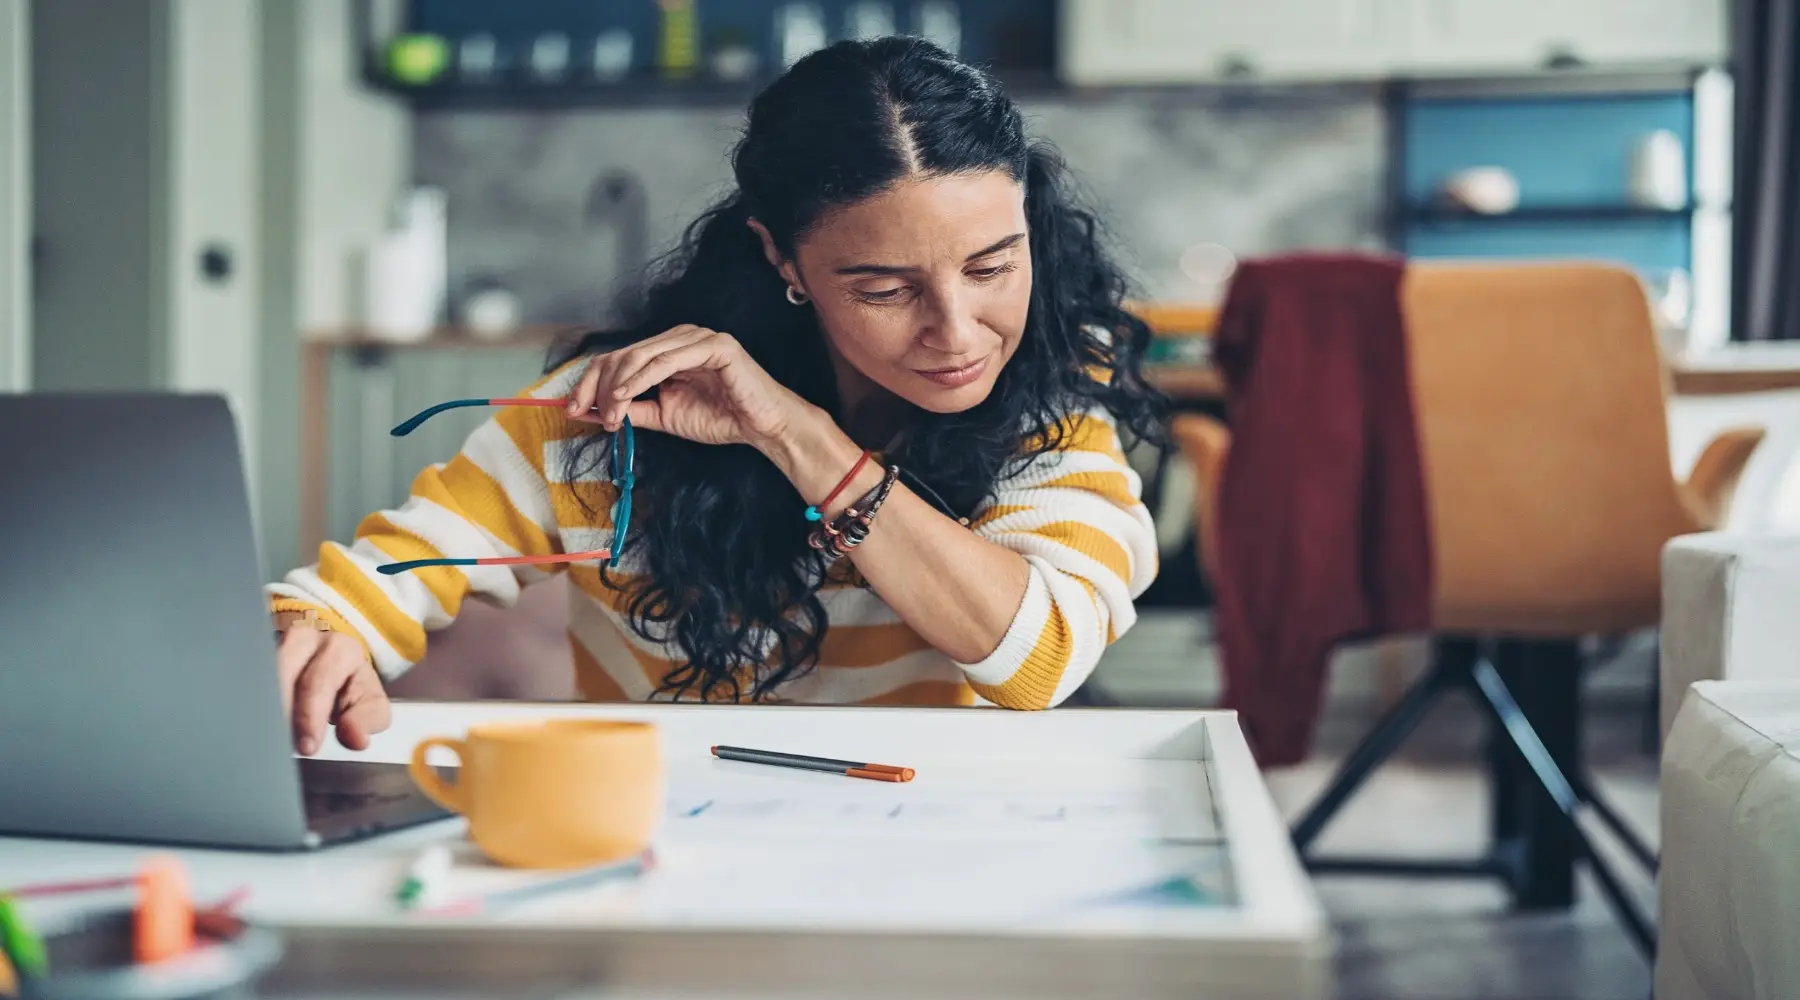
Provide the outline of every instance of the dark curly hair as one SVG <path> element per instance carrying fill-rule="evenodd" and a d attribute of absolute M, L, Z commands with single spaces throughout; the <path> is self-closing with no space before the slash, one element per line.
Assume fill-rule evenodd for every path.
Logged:
<path fill-rule="evenodd" d="M 731 160 L 737 189 L 689 225 L 679 246 L 649 271 L 647 283 L 622 303 L 623 327 L 589 334 L 550 357 L 550 369 L 691 323 L 731 334 L 775 380 L 842 419 L 833 372 L 814 313 L 784 300 L 785 282 L 768 262 L 748 219 L 764 224 L 784 257 L 829 210 L 873 196 L 906 176 L 1004 171 L 1024 186 L 1033 279 L 1027 322 L 1018 347 L 986 400 L 963 413 L 916 413 L 889 459 L 929 486 L 956 516 L 969 516 L 990 496 L 1002 475 L 1058 446 L 1064 420 L 1075 410 L 1100 405 L 1114 416 L 1126 441 L 1162 440 L 1164 399 L 1144 382 L 1140 367 L 1150 329 L 1122 305 L 1128 287 L 1122 272 L 1103 249 L 1095 217 L 1074 202 L 1058 155 L 1027 137 L 1021 113 L 989 76 L 917 38 L 833 44 L 802 59 L 754 98 Z M 640 431 L 631 535 L 624 547 L 641 573 L 621 585 L 631 587 L 626 613 L 635 632 L 654 642 L 674 642 L 687 661 L 664 679 L 657 693 L 715 700 L 758 700 L 815 664 L 828 621 L 818 594 L 826 566 L 806 542 L 805 502 L 775 466 L 749 446 L 716 447 Z M 591 473 L 608 459 L 607 435 L 595 432 L 569 451 L 569 476 Z"/>

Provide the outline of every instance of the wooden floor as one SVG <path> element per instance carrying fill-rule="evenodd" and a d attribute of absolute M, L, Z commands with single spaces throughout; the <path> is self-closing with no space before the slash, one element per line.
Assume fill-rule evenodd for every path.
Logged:
<path fill-rule="evenodd" d="M 1651 969 L 1618 926 L 1594 885 L 1584 877 L 1580 902 L 1571 911 L 1525 914 L 1509 912 L 1504 894 L 1492 883 L 1333 876 L 1318 877 L 1316 887 L 1340 934 L 1336 997 L 1345 1000 L 1643 1000 L 1650 995 Z M 1441 705 L 1396 759 L 1373 777 L 1319 838 L 1319 852 L 1473 857 L 1482 849 L 1488 825 L 1486 793 L 1479 765 L 1483 725 L 1474 710 L 1457 700 Z M 1654 847 L 1657 833 L 1657 762 L 1640 747 L 1644 701 L 1619 694 L 1617 684 L 1588 711 L 1588 757 L 1601 792 Z M 1181 698 L 1168 678 L 1195 670 L 1191 633 L 1152 618 L 1146 631 L 1110 654 L 1103 673 L 1123 700 L 1169 704 Z M 1273 796 L 1290 817 L 1300 814 L 1371 721 L 1368 705 L 1336 702 L 1321 727 L 1316 757 L 1300 766 L 1267 774 Z M 1653 888 L 1591 822 L 1589 828 L 1649 914 L 1654 912 Z M 1611 672 L 1632 675 L 1631 664 Z"/>

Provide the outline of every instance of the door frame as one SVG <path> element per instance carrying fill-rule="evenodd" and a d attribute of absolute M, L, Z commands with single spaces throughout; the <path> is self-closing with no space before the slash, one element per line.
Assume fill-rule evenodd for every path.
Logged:
<path fill-rule="evenodd" d="M 32 239 L 30 127 L 31 118 L 29 29 L 31 0 L 0 0 L 0 392 L 23 392 L 31 385 L 31 253 Z"/>

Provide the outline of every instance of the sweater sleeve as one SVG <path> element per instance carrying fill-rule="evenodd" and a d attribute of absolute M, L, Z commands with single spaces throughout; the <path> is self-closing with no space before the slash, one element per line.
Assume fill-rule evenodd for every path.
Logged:
<path fill-rule="evenodd" d="M 316 563 L 293 570 L 265 589 L 271 611 L 311 612 L 332 629 L 357 636 L 384 677 L 395 678 L 425 656 L 426 634 L 451 624 L 466 598 L 475 596 L 504 607 L 514 603 L 523 585 L 563 568 L 563 563 L 541 568 L 529 566 L 438 566 L 390 575 L 379 574 L 377 567 L 388 562 L 429 558 L 473 558 L 561 553 L 566 540 L 555 514 L 558 504 L 576 502 L 559 469 L 545 469 L 561 450 L 553 445 L 592 428 L 567 419 L 559 408 L 501 407 L 470 434 L 455 456 L 421 470 L 412 483 L 409 497 L 396 509 L 374 512 L 361 521 L 350 544 L 328 541 L 321 545 Z M 572 362 L 521 394 L 539 397 L 564 395 L 582 367 Z M 576 484 L 603 521 L 610 507 L 611 483 L 601 480 Z M 594 545 L 578 544 L 575 550 L 605 546 L 608 529 L 594 529 Z"/>
<path fill-rule="evenodd" d="M 978 535 L 1021 554 L 1029 566 L 1028 588 L 1009 628 L 997 649 L 979 663 L 959 663 L 977 694 L 1003 708 L 1040 709 L 1058 705 L 1090 676 L 1104 649 L 1136 621 L 1134 600 L 1148 588 L 1158 569 L 1158 551 L 1153 522 L 1141 498 L 1141 479 L 1126 460 L 1112 420 L 1103 412 L 1086 412 L 1065 420 L 1059 446 L 1000 484 L 992 501 L 970 522 Z"/>

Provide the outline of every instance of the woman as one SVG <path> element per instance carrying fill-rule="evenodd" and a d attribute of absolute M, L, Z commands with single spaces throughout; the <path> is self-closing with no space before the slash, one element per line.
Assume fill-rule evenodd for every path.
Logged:
<path fill-rule="evenodd" d="M 510 605 L 522 585 L 566 569 L 573 583 L 571 636 L 579 689 L 590 700 L 696 699 L 858 704 L 1056 706 L 1089 675 L 1104 647 L 1134 622 L 1133 602 L 1156 574 L 1155 533 L 1118 433 L 1157 435 L 1161 402 L 1139 373 L 1147 326 L 1122 308 L 1123 277 L 1098 244 L 1092 217 L 1071 204 L 1054 154 L 1028 141 L 1019 112 L 989 78 L 918 39 L 836 44 L 801 61 L 755 99 L 732 161 L 738 189 L 693 224 L 623 331 L 588 335 L 528 395 L 557 405 L 500 407 L 451 462 L 422 471 L 405 506 L 367 518 L 352 545 L 325 544 L 319 562 L 268 588 L 283 637 L 279 663 L 301 753 L 316 752 L 329 721 L 353 750 L 389 723 L 381 679 L 406 669 L 469 596 Z M 395 567 L 396 561 L 486 558 L 522 559 L 509 565 Z"/>

